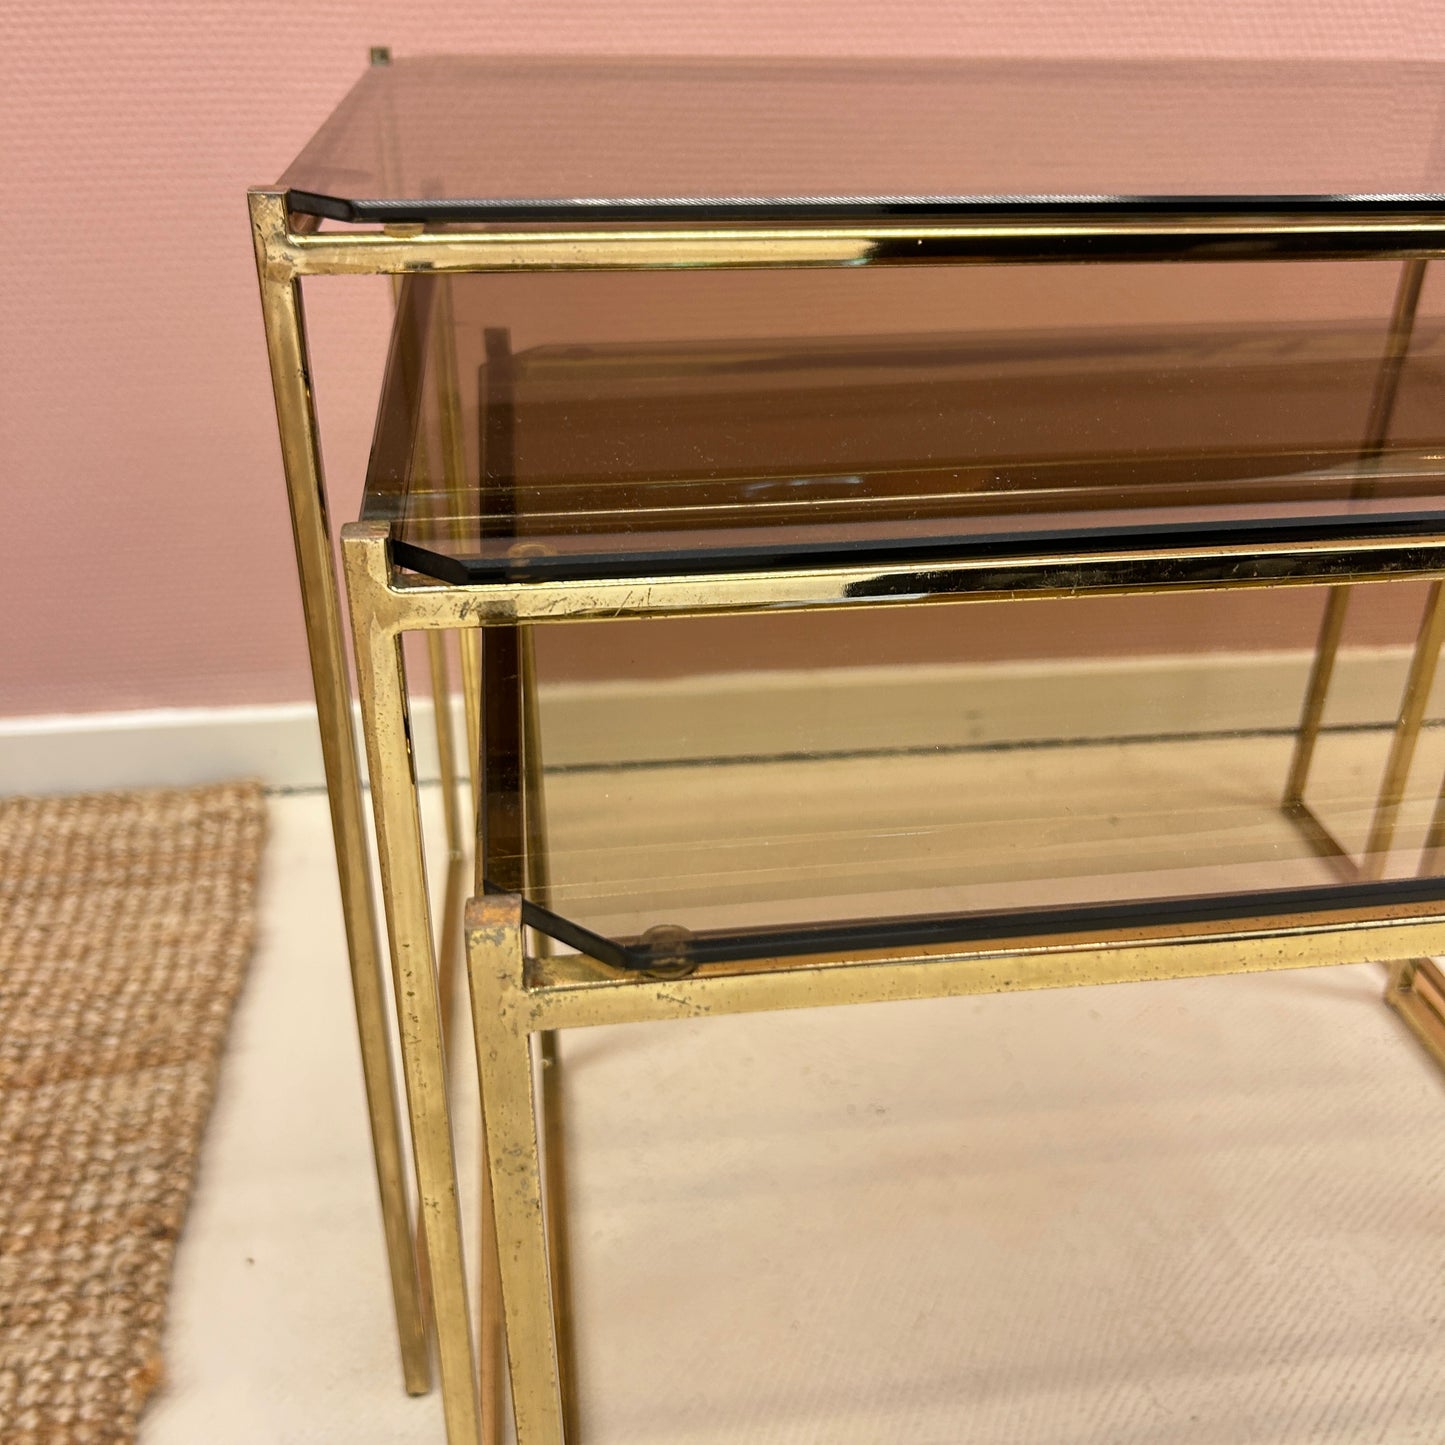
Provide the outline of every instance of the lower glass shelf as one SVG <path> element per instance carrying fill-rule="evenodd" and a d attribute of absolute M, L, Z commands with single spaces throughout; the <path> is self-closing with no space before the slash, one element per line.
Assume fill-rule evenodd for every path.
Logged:
<path fill-rule="evenodd" d="M 1409 908 L 1445 897 L 1436 803 L 1445 769 L 1445 689 L 1434 688 L 1431 622 L 1441 608 L 1439 589 L 1413 580 L 1339 590 L 1324 587 L 967 605 L 932 609 L 901 632 L 888 613 L 563 625 L 535 629 L 540 709 L 532 789 L 495 800 L 520 844 L 507 849 L 493 827 L 485 867 L 490 886 L 525 892 L 529 923 L 558 943 L 618 967 L 662 971 L 705 963 L 1227 920 L 1282 926 L 1321 910 Z M 1330 597 L 1350 605 L 1302 792 L 1292 796 L 1320 619 Z M 498 786 L 528 773 L 492 759 Z M 589 669 L 614 680 L 582 687 L 576 676 Z M 1398 721 L 1406 694 L 1421 701 L 1403 727 Z"/>

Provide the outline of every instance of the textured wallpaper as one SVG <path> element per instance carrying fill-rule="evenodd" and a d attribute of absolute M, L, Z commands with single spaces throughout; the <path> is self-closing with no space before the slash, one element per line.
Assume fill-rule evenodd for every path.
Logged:
<path fill-rule="evenodd" d="M 9 0 L 0 14 L 0 165 L 8 243 L 0 273 L 0 473 L 4 487 L 4 641 L 0 645 L 0 715 L 303 698 L 308 683 L 244 204 L 245 186 L 272 181 L 364 65 L 368 44 L 389 43 L 399 54 L 432 51 L 944 55 L 1171 54 L 1445 55 L 1445 9 L 1430 0 L 1365 3 L 1096 3 L 1092 0 L 992 3 L 759 0 L 695 5 L 642 0 L 451 5 L 437 3 L 203 4 Z M 368 278 L 324 283 L 308 298 L 335 516 L 353 514 L 388 315 L 385 282 Z"/>

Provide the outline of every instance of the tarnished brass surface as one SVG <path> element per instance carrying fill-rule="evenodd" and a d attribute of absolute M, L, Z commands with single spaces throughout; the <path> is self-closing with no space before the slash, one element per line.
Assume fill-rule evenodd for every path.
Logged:
<path fill-rule="evenodd" d="M 579 230 L 522 229 L 423 231 L 406 237 L 365 230 L 302 232 L 285 224 L 267 234 L 274 264 L 289 274 L 343 274 L 483 272 L 493 271 L 767 267 L 1197 260 L 1338 259 L 1424 259 L 1445 254 L 1445 217 L 1423 217 L 1403 211 L 1397 216 L 1364 212 L 1327 217 L 1283 214 L 1227 220 L 1201 215 L 1163 218 L 1114 214 L 1091 219 L 1041 222 L 985 221 L 969 225 L 920 224 L 673 227 Z M 270 189 L 255 193 L 274 198 L 284 208 L 284 191 Z"/>
<path fill-rule="evenodd" d="M 400 634 L 377 622 L 369 598 L 385 578 L 367 570 L 376 555 L 352 544 L 343 547 L 376 829 L 415 1168 L 426 1247 L 445 1416 L 451 1442 L 478 1440 L 480 1423 L 477 1370 L 468 1297 L 450 1115 L 448 1081 L 434 943 L 411 749 L 411 731 Z"/>
<path fill-rule="evenodd" d="M 557 1338 L 561 1302 L 549 1272 L 548 1230 L 557 1225 L 544 1210 L 530 1037 L 561 1028 L 1079 985 L 1263 971 L 1373 959 L 1392 960 L 1445 947 L 1445 913 L 1436 905 L 1416 907 L 1391 918 L 1360 911 L 1288 920 L 1269 930 L 1243 925 L 1141 929 L 1107 938 L 1017 939 L 971 951 L 937 948 L 901 958 L 897 954 L 821 960 L 766 960 L 744 966 L 704 968 L 687 979 L 657 980 L 613 973 L 585 959 L 525 959 L 522 944 L 521 899 L 514 895 L 490 895 L 468 905 L 468 956 L 489 1143 L 500 1241 L 510 1366 L 519 1445 L 558 1445 L 564 1440 Z M 1391 1001 L 1444 1063 L 1445 1027 L 1437 1010 L 1444 995 L 1432 965 L 1422 965 L 1414 990 L 1392 989 Z"/>
<path fill-rule="evenodd" d="M 1019 991 L 1029 989 L 1242 973 L 1410 958 L 1445 950 L 1445 906 L 1430 904 L 1407 908 L 1323 912 L 1262 924 L 1255 922 L 1131 929 L 1100 937 L 1017 938 L 968 948 L 945 944 L 901 954 L 898 950 L 822 959 L 781 959 L 702 967 L 684 980 L 640 980 L 575 955 L 555 960 L 529 959 L 521 1008 L 531 1028 L 542 1029 L 786 1008 Z"/>
<path fill-rule="evenodd" d="M 523 964 L 520 901 L 516 895 L 496 895 L 472 901 L 467 914 L 468 953 L 479 1075 L 500 1257 L 507 1346 L 518 1445 L 560 1445 L 564 1438 L 563 1414 L 530 1032 L 516 1006 L 516 985 Z"/>
<path fill-rule="evenodd" d="M 388 608 L 394 621 L 408 629 L 471 628 L 515 621 L 545 622 L 805 610 L 1111 595 L 1313 585 L 1345 578 L 1351 585 L 1406 576 L 1434 579 L 1445 575 L 1445 534 L 1420 537 L 1272 543 L 1192 549 L 1186 553 L 1162 548 L 1083 553 L 1045 552 L 1000 563 L 986 558 L 958 558 L 920 565 L 877 564 L 670 576 L 639 576 L 603 581 L 559 581 L 453 587 L 392 573 Z M 386 543 L 386 527 L 375 523 L 347 523 L 342 535 Z"/>
<path fill-rule="evenodd" d="M 362 812 L 360 772 L 351 712 L 351 687 L 341 625 L 339 598 L 312 395 L 299 285 L 279 272 L 269 245 L 286 216 L 273 197 L 252 193 L 252 219 L 262 303 L 326 775 L 371 1132 L 405 1384 L 410 1394 L 424 1393 L 430 1386 L 429 1346 L 412 1241 L 386 1008 L 377 941 L 369 855 Z"/>

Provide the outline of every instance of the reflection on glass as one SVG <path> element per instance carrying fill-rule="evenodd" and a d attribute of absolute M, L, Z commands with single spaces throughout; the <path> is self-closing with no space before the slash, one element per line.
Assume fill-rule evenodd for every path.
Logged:
<path fill-rule="evenodd" d="M 879 217 L 965 211 L 979 202 L 1069 197 L 1095 204 L 1114 197 L 1242 198 L 1387 196 L 1396 208 L 1445 189 L 1440 152 L 1441 66 L 1431 62 L 1175 60 L 1071 61 L 763 60 L 414 57 L 368 71 L 281 179 L 297 206 L 342 219 L 603 219 L 631 213 L 706 221 L 766 212 Z"/>
<path fill-rule="evenodd" d="M 849 289 L 791 275 L 674 277 L 586 277 L 586 311 L 537 311 L 538 291 L 485 276 L 408 285 L 368 489 L 370 514 L 395 520 L 400 562 L 446 580 L 671 572 L 881 558 L 916 558 L 1040 544 L 1109 545 L 1121 539 L 1209 541 L 1285 531 L 1322 536 L 1341 529 L 1435 529 L 1445 461 L 1445 328 L 1426 305 L 1410 329 L 1387 433 L 1371 439 L 1400 267 L 1376 263 L 1300 267 L 1314 289 L 1276 294 L 1279 266 L 964 268 L 902 278 L 848 276 Z M 768 322 L 770 301 L 786 303 L 761 335 L 738 333 L 746 321 Z M 905 333 L 859 329 L 890 318 L 921 326 Z M 1223 321 L 1196 320 L 1199 291 Z M 591 334 L 566 340 L 568 319 Z"/>
<path fill-rule="evenodd" d="M 751 935 L 823 924 L 861 928 L 854 946 L 901 937 L 964 938 L 977 931 L 1003 937 L 1057 929 L 1060 910 L 1147 902 L 1131 921 L 1154 922 L 1200 906 L 1248 915 L 1262 894 L 1305 889 L 1293 908 L 1340 905 L 1353 870 L 1322 856 L 1281 804 L 1325 588 L 1250 593 L 944 606 L 917 618 L 906 662 L 894 662 L 886 631 L 850 614 L 538 628 L 550 883 L 533 894 L 560 917 L 629 945 L 660 926 L 679 926 L 711 942 L 720 958 L 747 955 Z M 1315 812 L 1354 850 L 1370 828 L 1425 586 L 1393 582 L 1364 589 L 1342 648 L 1308 795 Z M 1445 764 L 1444 684 L 1431 699 L 1381 886 L 1410 893 Z M 567 681 L 588 669 L 614 678 L 599 691 Z M 491 875 L 520 875 L 513 856 L 493 856 Z M 712 672 L 752 653 L 762 670 Z M 806 937 L 781 946 L 808 952 Z"/>

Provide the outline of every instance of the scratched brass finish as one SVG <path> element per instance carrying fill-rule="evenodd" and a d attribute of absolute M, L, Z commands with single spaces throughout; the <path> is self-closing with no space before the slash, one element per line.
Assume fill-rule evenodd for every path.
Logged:
<path fill-rule="evenodd" d="M 564 1440 L 563 1411 L 543 1187 L 537 1103 L 533 1078 L 532 1031 L 515 1019 L 516 999 L 514 985 L 521 949 L 520 899 L 513 895 L 474 902 L 468 918 L 469 968 L 488 1156 L 491 1160 L 513 1404 L 518 1445 Z M 507 1016 L 505 1029 L 491 1026 Z"/>
<path fill-rule="evenodd" d="M 1127 224 L 1115 219 L 1028 225 L 1017 224 L 895 227 L 737 227 L 733 229 L 589 232 L 421 232 L 409 239 L 374 233 L 281 233 L 276 239 L 276 260 L 292 274 L 435 274 L 543 270 L 624 270 L 681 267 L 713 268 L 949 264 L 1035 264 L 1077 261 L 1084 246 L 1090 261 L 1321 259 L 1419 260 L 1445 255 L 1445 220 L 1405 214 L 1390 218 L 1371 213 L 1325 221 L 1287 216 L 1228 222 L 1201 217 L 1175 221 L 1141 220 Z"/>
<path fill-rule="evenodd" d="M 988 560 L 954 559 L 923 565 L 840 566 L 720 573 L 703 578 L 646 575 L 599 581 L 542 581 L 523 588 L 505 584 L 480 584 L 462 589 L 399 577 L 390 590 L 405 606 L 410 629 L 469 628 L 511 622 L 614 620 L 620 617 L 735 615 L 780 609 L 817 611 L 862 606 L 907 606 L 955 601 L 1024 600 L 1081 596 L 1116 596 L 1220 588 L 1311 586 L 1347 578 L 1352 584 L 1445 575 L 1445 533 L 1406 539 L 1344 539 L 1328 542 L 1279 542 L 1248 547 L 1214 546 L 1184 554 L 1150 549 L 1082 554 L 1059 550 L 1011 560 L 1007 574 Z"/>
<path fill-rule="evenodd" d="M 457 988 L 462 962 L 460 933 L 469 849 L 461 814 L 447 633 L 431 632 L 425 640 L 433 710 L 446 849 L 444 894 L 437 929 L 437 992 L 442 1044 L 449 1088 L 457 1076 L 456 1019 L 462 1003 Z M 497 1261 L 489 1175 L 483 1150 L 478 1162 L 479 1252 L 476 1306 L 482 1445 L 497 1445 L 504 1433 L 500 1366 L 502 1349 Z M 436 413 L 441 434 L 434 444 L 441 457 L 440 473 L 448 486 L 460 486 L 457 392 L 449 382 L 455 374 L 444 330 L 433 333 Z M 478 791 L 475 673 L 467 667 L 470 649 L 462 649 L 463 690 L 467 697 L 465 727 L 467 774 L 474 813 Z M 436 1319 L 424 1220 L 419 1217 L 415 1225 L 415 1246 L 428 1319 Z M 407 306 L 404 278 L 393 277 L 392 291 L 397 311 Z M 418 456 L 425 467 L 432 444 L 423 431 L 414 438 Z M 373 53 L 373 64 L 389 64 L 385 51 Z M 402 335 L 411 323 L 395 324 L 393 332 Z"/>
<path fill-rule="evenodd" d="M 539 1180 L 537 1117 L 529 1042 L 534 1033 L 568 1027 L 1116 982 L 1240 973 L 1374 959 L 1388 961 L 1445 947 L 1445 914 L 1437 905 L 1402 915 L 1345 914 L 1296 920 L 1267 932 L 1246 927 L 1143 930 L 1107 938 L 1014 939 L 974 952 L 940 949 L 907 956 L 765 961 L 748 967 L 705 968 L 682 980 L 646 980 L 579 959 L 552 962 L 523 956 L 520 899 L 496 894 L 472 902 L 466 929 L 490 1157 L 506 1161 L 494 1170 L 511 1377 L 519 1445 L 554 1445 L 563 1439 L 552 1281 L 548 1271 L 548 1221 Z M 1441 1021 L 1422 982 L 1413 992 L 1394 990 L 1391 1001 L 1439 1052 Z"/>
<path fill-rule="evenodd" d="M 430 1386 L 429 1351 L 406 1197 L 403 1144 L 397 1112 L 385 998 L 380 973 L 370 867 L 362 809 L 359 763 L 351 713 L 351 690 L 341 628 L 338 593 L 311 390 L 300 290 L 296 277 L 274 267 L 267 239 L 285 222 L 284 207 L 276 197 L 252 193 L 251 211 L 266 333 L 288 491 L 335 842 L 367 1100 L 405 1384 L 410 1394 L 424 1393 Z"/>
<path fill-rule="evenodd" d="M 437 970 L 410 741 L 411 733 L 400 636 L 370 614 L 360 569 L 370 561 L 353 546 L 344 548 L 356 648 L 358 690 L 363 712 L 386 915 L 388 925 L 401 1050 L 430 1280 L 435 1330 L 448 1438 L 457 1441 L 479 1439 L 481 1420 L 448 1097 L 449 1093 Z"/>

